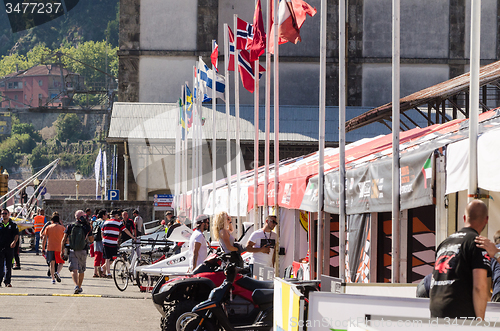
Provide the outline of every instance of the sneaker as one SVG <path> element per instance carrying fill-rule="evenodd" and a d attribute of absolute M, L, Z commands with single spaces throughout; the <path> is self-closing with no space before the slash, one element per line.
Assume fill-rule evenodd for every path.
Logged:
<path fill-rule="evenodd" d="M 21 270 L 21 267 L 16 265 L 17 266 L 15 266 L 11 269 L 16 270 Z"/>
<path fill-rule="evenodd" d="M 51 282 L 53 284 L 57 283 L 56 282 L 55 279 L 52 279 Z"/>
<path fill-rule="evenodd" d="M 78 293 L 82 293 L 83 292 L 83 288 L 80 287 L 78 291 Z"/>
<path fill-rule="evenodd" d="M 61 279 L 58 273 L 57 272 L 54 274 L 56 280 L 58 281 L 56 282 L 61 282 Z"/>
<path fill-rule="evenodd" d="M 75 286 L 74 290 L 74 294 L 79 294 L 80 292 L 80 288 L 77 286 Z"/>
<path fill-rule="evenodd" d="M 6 284 L 6 287 L 12 287 L 12 285 L 10 284 Z"/>

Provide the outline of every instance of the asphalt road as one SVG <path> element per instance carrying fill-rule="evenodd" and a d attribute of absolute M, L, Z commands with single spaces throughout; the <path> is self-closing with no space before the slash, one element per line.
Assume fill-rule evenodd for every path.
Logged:
<path fill-rule="evenodd" d="M 62 283 L 51 284 L 51 278 L 47 277 L 47 266 L 43 256 L 37 256 L 33 253 L 21 253 L 21 270 L 12 270 L 12 288 L 6 288 L 2 281 L 0 289 L 0 330 L 98 330 L 102 331 L 115 330 L 160 330 L 160 315 L 154 306 L 152 302 L 150 293 L 141 293 L 137 286 L 129 285 L 125 291 L 121 292 L 116 288 L 113 279 L 93 278 L 93 258 L 87 257 L 87 269 L 82 287 L 84 291 L 81 295 L 74 295 L 73 291 L 75 287 L 66 263 L 61 273 Z"/>

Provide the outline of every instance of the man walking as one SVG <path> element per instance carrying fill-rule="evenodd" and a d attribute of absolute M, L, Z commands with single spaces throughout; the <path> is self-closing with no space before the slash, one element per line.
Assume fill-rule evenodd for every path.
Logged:
<path fill-rule="evenodd" d="M 276 216 L 270 215 L 266 217 L 264 228 L 254 231 L 249 238 L 245 250 L 252 253 L 252 258 L 250 264 L 250 268 L 253 273 L 253 264 L 258 263 L 269 267 L 273 267 L 275 258 L 274 250 L 276 245 L 277 235 L 273 230 L 276 225 L 277 225 Z"/>
<path fill-rule="evenodd" d="M 143 220 L 141 216 L 140 217 L 139 212 L 137 209 L 133 211 L 134 221 L 136 232 L 136 236 L 138 237 L 143 235 L 144 234 L 143 225 Z"/>
<path fill-rule="evenodd" d="M 45 253 L 45 247 L 47 247 L 46 258 L 47 261 L 50 265 L 51 281 L 53 285 L 56 282 L 54 281 L 61 282 L 60 273 L 63 267 L 64 261 L 61 257 L 61 251 L 60 251 L 62 239 L 64 236 L 65 227 L 60 224 L 60 220 L 58 215 L 54 215 L 51 220 L 51 224 L 46 227 L 42 233 L 43 237 L 42 248 L 42 253 Z M 56 268 L 56 263 L 57 265 L 57 271 Z"/>
<path fill-rule="evenodd" d="M 464 227 L 444 240 L 438 247 L 436 253 L 436 260 L 431 280 L 430 291 L 430 307 L 431 317 L 450 318 L 478 318 L 484 320 L 487 301 L 490 297 L 488 278 L 491 274 L 490 258 L 485 250 L 476 246 L 475 239 L 488 223 L 488 211 L 486 206 L 481 200 L 473 200 L 466 206 L 464 218 Z"/>
<path fill-rule="evenodd" d="M 77 210 L 75 214 L 76 221 L 68 226 L 65 231 L 61 244 L 61 258 L 63 258 L 64 250 L 67 239 L 69 239 L 70 250 L 69 257 L 69 271 L 72 272 L 72 278 L 75 284 L 74 295 L 83 292 L 82 285 L 86 268 L 86 262 L 88 246 L 88 242 L 92 243 L 94 239 L 92 233 L 91 227 L 87 220 L 87 214 L 82 210 Z"/>
<path fill-rule="evenodd" d="M 120 214 L 121 214 L 119 210 L 113 210 L 111 213 L 111 219 L 107 220 L 103 223 L 102 230 L 102 234 L 104 249 L 105 268 L 106 278 L 112 278 L 110 270 L 110 263 L 112 258 L 117 255 L 118 249 L 118 242 L 119 236 L 121 232 L 124 232 L 135 241 L 135 237 L 124 225 L 120 219 Z"/>
<path fill-rule="evenodd" d="M 13 250 L 19 237 L 19 231 L 17 226 L 9 217 L 9 211 L 6 209 L 2 209 L 1 214 L 2 223 L 0 225 L 0 286 L 3 279 L 6 287 L 12 287 L 11 282 L 12 263 L 14 254 Z M 6 268 L 4 273 L 4 263 Z"/>
<path fill-rule="evenodd" d="M 207 256 L 208 252 L 208 244 L 202 232 L 209 230 L 210 225 L 209 216 L 202 214 L 197 217 L 195 222 L 196 228 L 192 234 L 190 238 L 189 245 L 189 270 L 192 271 L 204 261 Z"/>
<path fill-rule="evenodd" d="M 41 231 L 45 223 L 44 209 L 39 209 L 38 211 L 38 215 L 34 217 L 34 226 L 33 226 L 35 234 L 35 247 L 36 255 L 39 255 L 39 247 Z"/>

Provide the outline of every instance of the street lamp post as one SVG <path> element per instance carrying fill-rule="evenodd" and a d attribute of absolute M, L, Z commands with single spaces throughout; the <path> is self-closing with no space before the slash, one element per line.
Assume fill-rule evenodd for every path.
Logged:
<path fill-rule="evenodd" d="M 78 170 L 74 175 L 75 176 L 76 186 L 76 199 L 79 199 L 79 183 L 82 178 L 82 176 L 79 172 Z"/>

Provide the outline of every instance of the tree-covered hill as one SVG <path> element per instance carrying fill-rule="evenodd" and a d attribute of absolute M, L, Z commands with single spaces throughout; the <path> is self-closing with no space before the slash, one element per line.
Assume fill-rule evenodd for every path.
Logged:
<path fill-rule="evenodd" d="M 86 41 L 101 41 L 107 38 L 109 43 L 114 46 L 118 46 L 118 22 L 119 0 L 85 0 L 79 2 L 75 8 L 71 10 L 65 15 L 54 20 L 28 30 L 15 33 L 12 33 L 8 18 L 2 4 L 0 4 L 0 57 L 3 55 L 8 55 L 16 53 L 24 55 L 38 44 L 42 44 L 51 49 L 57 49 L 61 47 L 68 47 L 75 46 Z"/>

